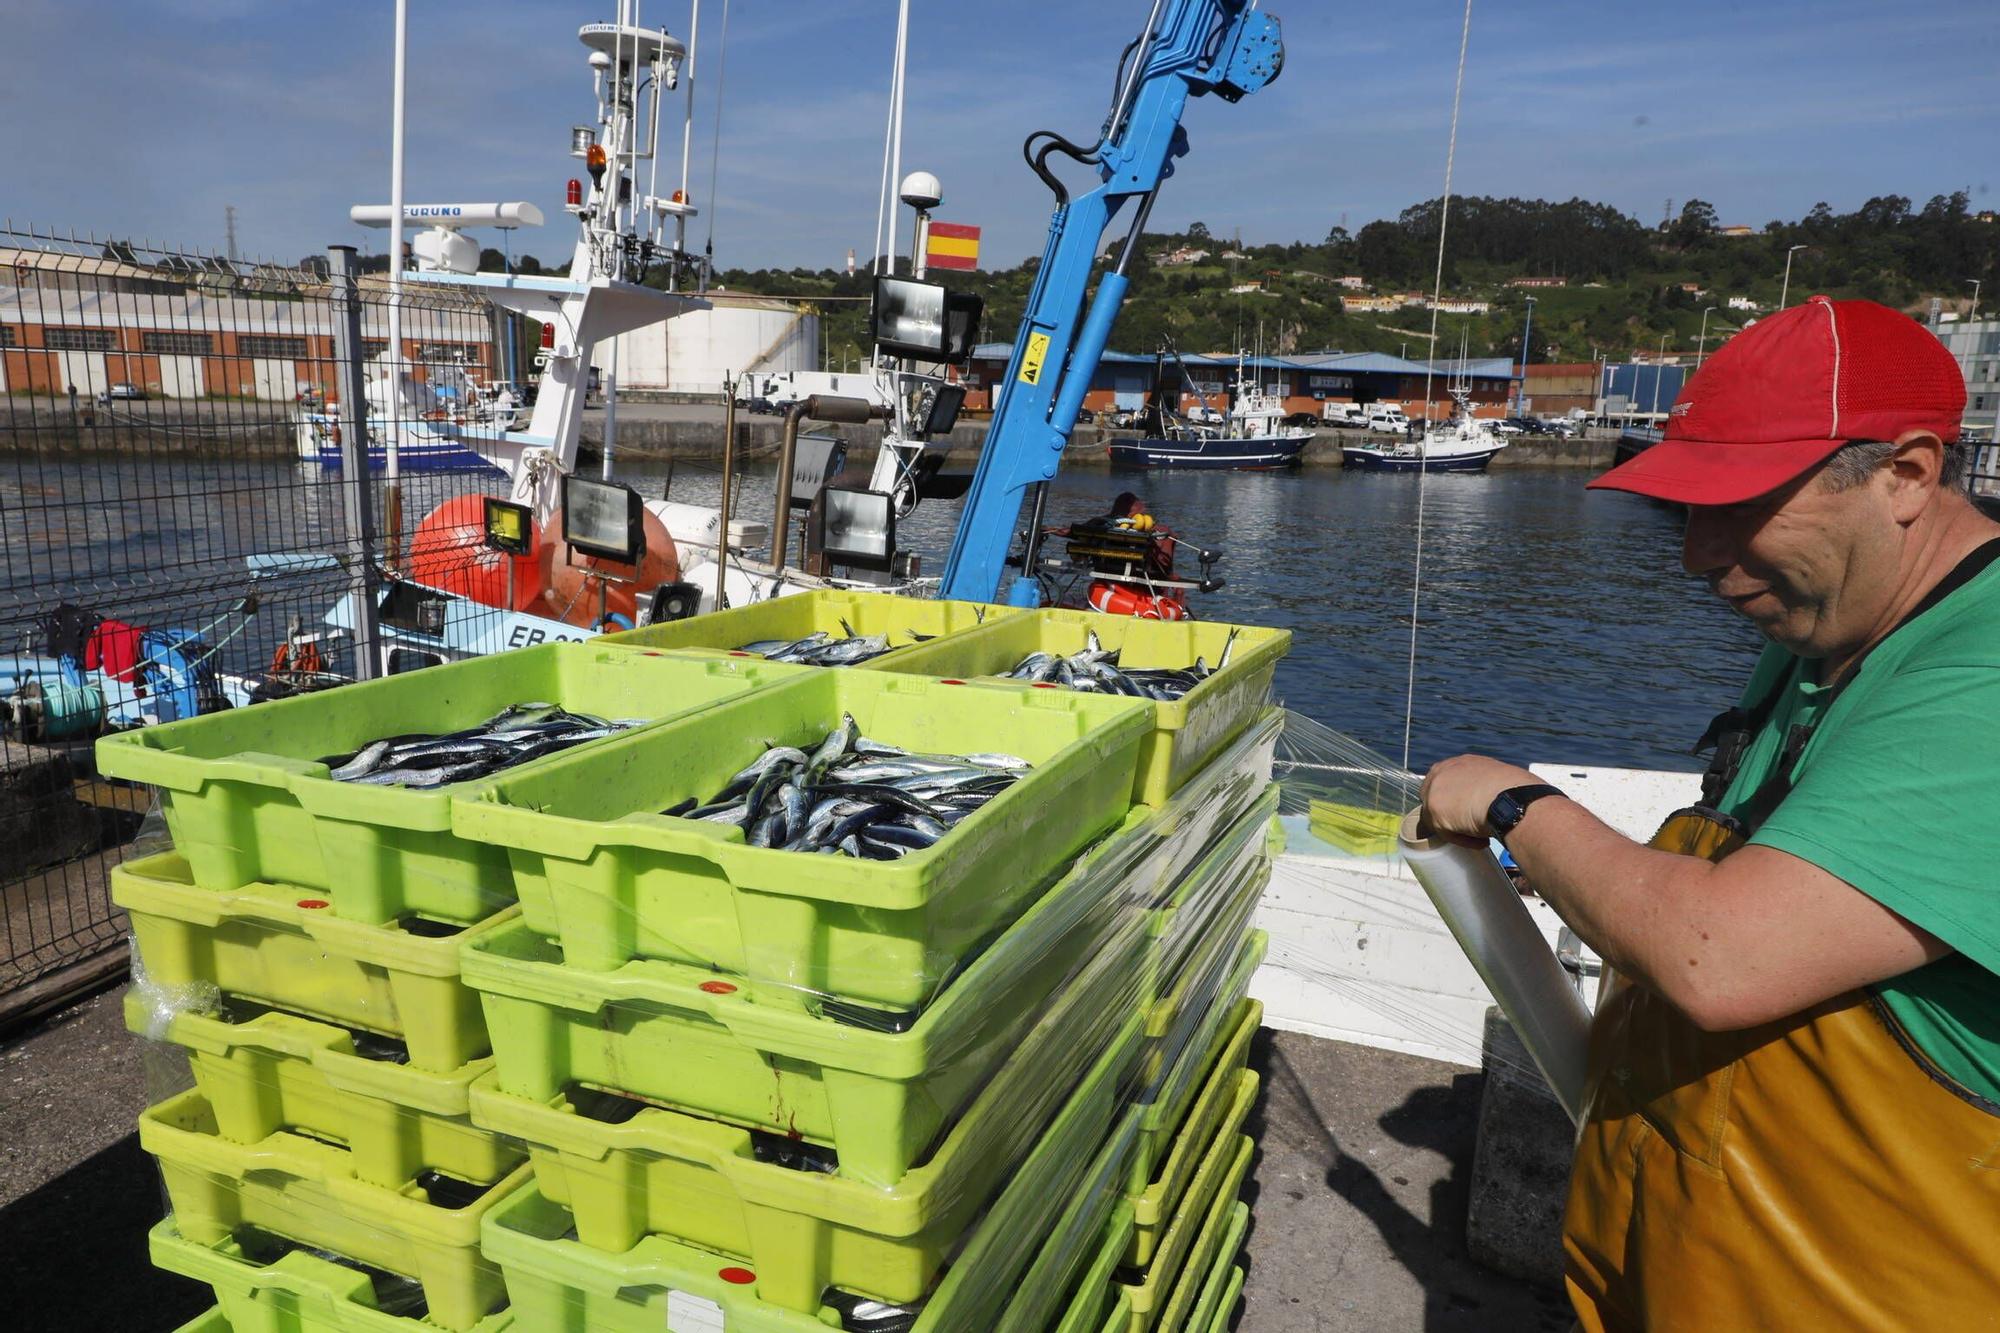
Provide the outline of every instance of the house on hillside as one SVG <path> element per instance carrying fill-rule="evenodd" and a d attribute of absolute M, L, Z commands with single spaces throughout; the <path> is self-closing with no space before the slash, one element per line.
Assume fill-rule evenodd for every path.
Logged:
<path fill-rule="evenodd" d="M 1740 224 L 1721 227 L 1716 231 L 1718 235 L 1731 238 L 1753 237 L 1760 234 L 1756 228 Z"/>
<path fill-rule="evenodd" d="M 1491 302 L 1466 299 L 1446 298 L 1435 303 L 1435 307 L 1440 313 L 1464 315 L 1484 315 L 1491 310 Z M 1427 300 L 1423 303 L 1427 308 L 1431 307 L 1433 303 Z"/>
<path fill-rule="evenodd" d="M 1200 263 L 1210 256 L 1209 250 L 1183 246 L 1162 255 L 1155 261 L 1158 266 L 1166 267 L 1173 266 L 1186 266 Z"/>
<path fill-rule="evenodd" d="M 1538 276 L 1536 277 L 1519 277 L 1509 280 L 1507 286 L 1519 288 L 1558 288 L 1567 286 L 1567 279 L 1563 277 Z"/>
<path fill-rule="evenodd" d="M 1381 296 L 1344 296 L 1341 303 L 1344 310 L 1349 313 L 1390 312 L 1402 309 L 1406 303 L 1403 298 L 1397 295 L 1385 295 Z"/>
<path fill-rule="evenodd" d="M 1758 305 L 1753 299 L 1746 296 L 1731 296 L 1726 299 L 1726 308 L 1733 311 L 1754 312 L 1758 309 Z"/>
<path fill-rule="evenodd" d="M 1361 275 L 1346 275 L 1340 277 L 1335 281 L 1343 288 L 1353 290 L 1364 290 L 1368 284 Z"/>

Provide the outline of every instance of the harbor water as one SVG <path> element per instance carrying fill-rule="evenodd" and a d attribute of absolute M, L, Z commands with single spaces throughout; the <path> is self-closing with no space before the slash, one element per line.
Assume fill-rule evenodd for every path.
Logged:
<path fill-rule="evenodd" d="M 1409 758 L 1413 768 L 1470 749 L 1513 760 L 1689 769 L 1699 766 L 1686 751 L 1710 717 L 1731 703 L 1757 652 L 1757 635 L 1679 568 L 1680 513 L 1627 495 L 1586 491 L 1580 470 L 1523 468 L 1424 478 L 1422 559 L 1418 565 L 1418 477 L 1314 470 L 1295 473 L 1066 472 L 1052 485 L 1046 521 L 1059 525 L 1104 512 L 1120 489 L 1140 492 L 1161 524 L 1203 546 L 1222 549 L 1223 590 L 1190 598 L 1199 617 L 1292 629 L 1296 639 L 1277 679 L 1284 703 L 1397 759 L 1402 758 L 1414 583 L 1418 628 Z M 168 550 L 199 546 L 212 579 L 254 552 L 323 550 L 339 519 L 338 491 L 311 466 L 281 462 L 188 462 L 185 482 L 162 495 L 156 479 L 107 459 L 6 470 L 0 481 L 24 522 L 8 525 L 6 559 L 11 570 L 55 537 L 80 584 L 115 585 Z M 713 505 L 720 480 L 713 467 L 633 461 L 615 471 L 644 495 Z M 959 514 L 957 503 L 930 501 L 899 526 L 899 544 L 922 553 L 924 573 L 939 573 Z M 769 518 L 773 483 L 768 470 L 738 478 L 735 513 L 758 521 Z M 412 525 L 437 499 L 476 484 L 498 491 L 502 481 L 438 476 L 408 498 Z M 267 657 L 283 622 L 247 627 L 231 654 L 251 666 Z"/>

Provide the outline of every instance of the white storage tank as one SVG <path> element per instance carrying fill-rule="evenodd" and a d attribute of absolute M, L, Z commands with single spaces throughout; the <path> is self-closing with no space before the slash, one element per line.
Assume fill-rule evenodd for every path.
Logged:
<path fill-rule="evenodd" d="M 770 298 L 711 292 L 707 297 L 713 308 L 694 310 L 617 337 L 617 378 L 621 390 L 720 395 L 725 375 L 819 369 L 821 349 L 819 316 L 809 306 Z M 601 345 L 593 351 L 592 363 L 608 373 L 612 365 L 610 347 Z"/>

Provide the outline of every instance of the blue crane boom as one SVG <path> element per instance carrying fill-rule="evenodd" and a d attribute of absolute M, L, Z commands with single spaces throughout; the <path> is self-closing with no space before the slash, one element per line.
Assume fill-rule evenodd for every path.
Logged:
<path fill-rule="evenodd" d="M 1146 27 L 1121 60 L 1115 99 L 1096 145 L 1086 149 L 1046 130 L 1030 136 L 1022 149 L 1031 166 L 1057 197 L 1046 246 L 943 576 L 940 596 L 990 602 L 999 588 L 1025 491 L 1053 479 L 1128 287 L 1127 269 L 1160 186 L 1189 144 L 1180 122 L 1188 96 L 1212 92 L 1231 103 L 1267 85 L 1282 69 L 1283 51 L 1278 20 L 1244 0 L 1154 0 Z M 1101 277 L 1085 311 L 1094 262 L 1110 222 L 1129 202 L 1135 206 L 1117 260 Z M 1013 581 L 1009 601 L 1034 607 L 1040 599 L 1033 568 L 1043 492 L 1038 490 L 1022 577 Z M 1047 165 L 1054 153 L 1097 168 L 1097 188 L 1073 198 Z"/>

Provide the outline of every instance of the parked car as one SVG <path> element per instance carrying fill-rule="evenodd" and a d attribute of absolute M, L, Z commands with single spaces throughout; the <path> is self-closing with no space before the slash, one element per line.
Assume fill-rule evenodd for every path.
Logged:
<path fill-rule="evenodd" d="M 1225 419 L 1224 412 L 1216 408 L 1197 404 L 1190 408 L 1183 414 L 1188 421 L 1199 424 L 1221 424 Z"/>
<path fill-rule="evenodd" d="M 1318 413 L 1301 411 L 1288 414 L 1283 420 L 1283 425 L 1290 427 L 1318 428 L 1321 424 L 1321 418 Z"/>
<path fill-rule="evenodd" d="M 1096 414 L 1088 408 L 1080 408 L 1078 412 L 1075 425 L 1096 425 Z"/>
<path fill-rule="evenodd" d="M 1369 414 L 1367 424 L 1369 429 L 1380 432 L 1401 434 L 1409 429 L 1410 421 L 1399 407 L 1375 407 Z"/>
<path fill-rule="evenodd" d="M 1321 412 L 1321 423 L 1330 427 L 1361 429 L 1368 425 L 1368 409 L 1363 404 L 1329 402 L 1323 405 Z"/>
<path fill-rule="evenodd" d="M 1489 419 L 1485 422 L 1487 430 L 1496 435 L 1504 437 L 1510 437 L 1529 433 L 1525 427 L 1516 419 Z"/>
<path fill-rule="evenodd" d="M 145 401 L 149 395 L 137 385 L 127 382 L 118 382 L 111 385 L 97 395 L 99 403 L 108 403 L 114 401 Z"/>
<path fill-rule="evenodd" d="M 761 396 L 749 398 L 743 406 L 747 412 L 754 415 L 781 415 L 783 409 L 769 399 Z"/>

